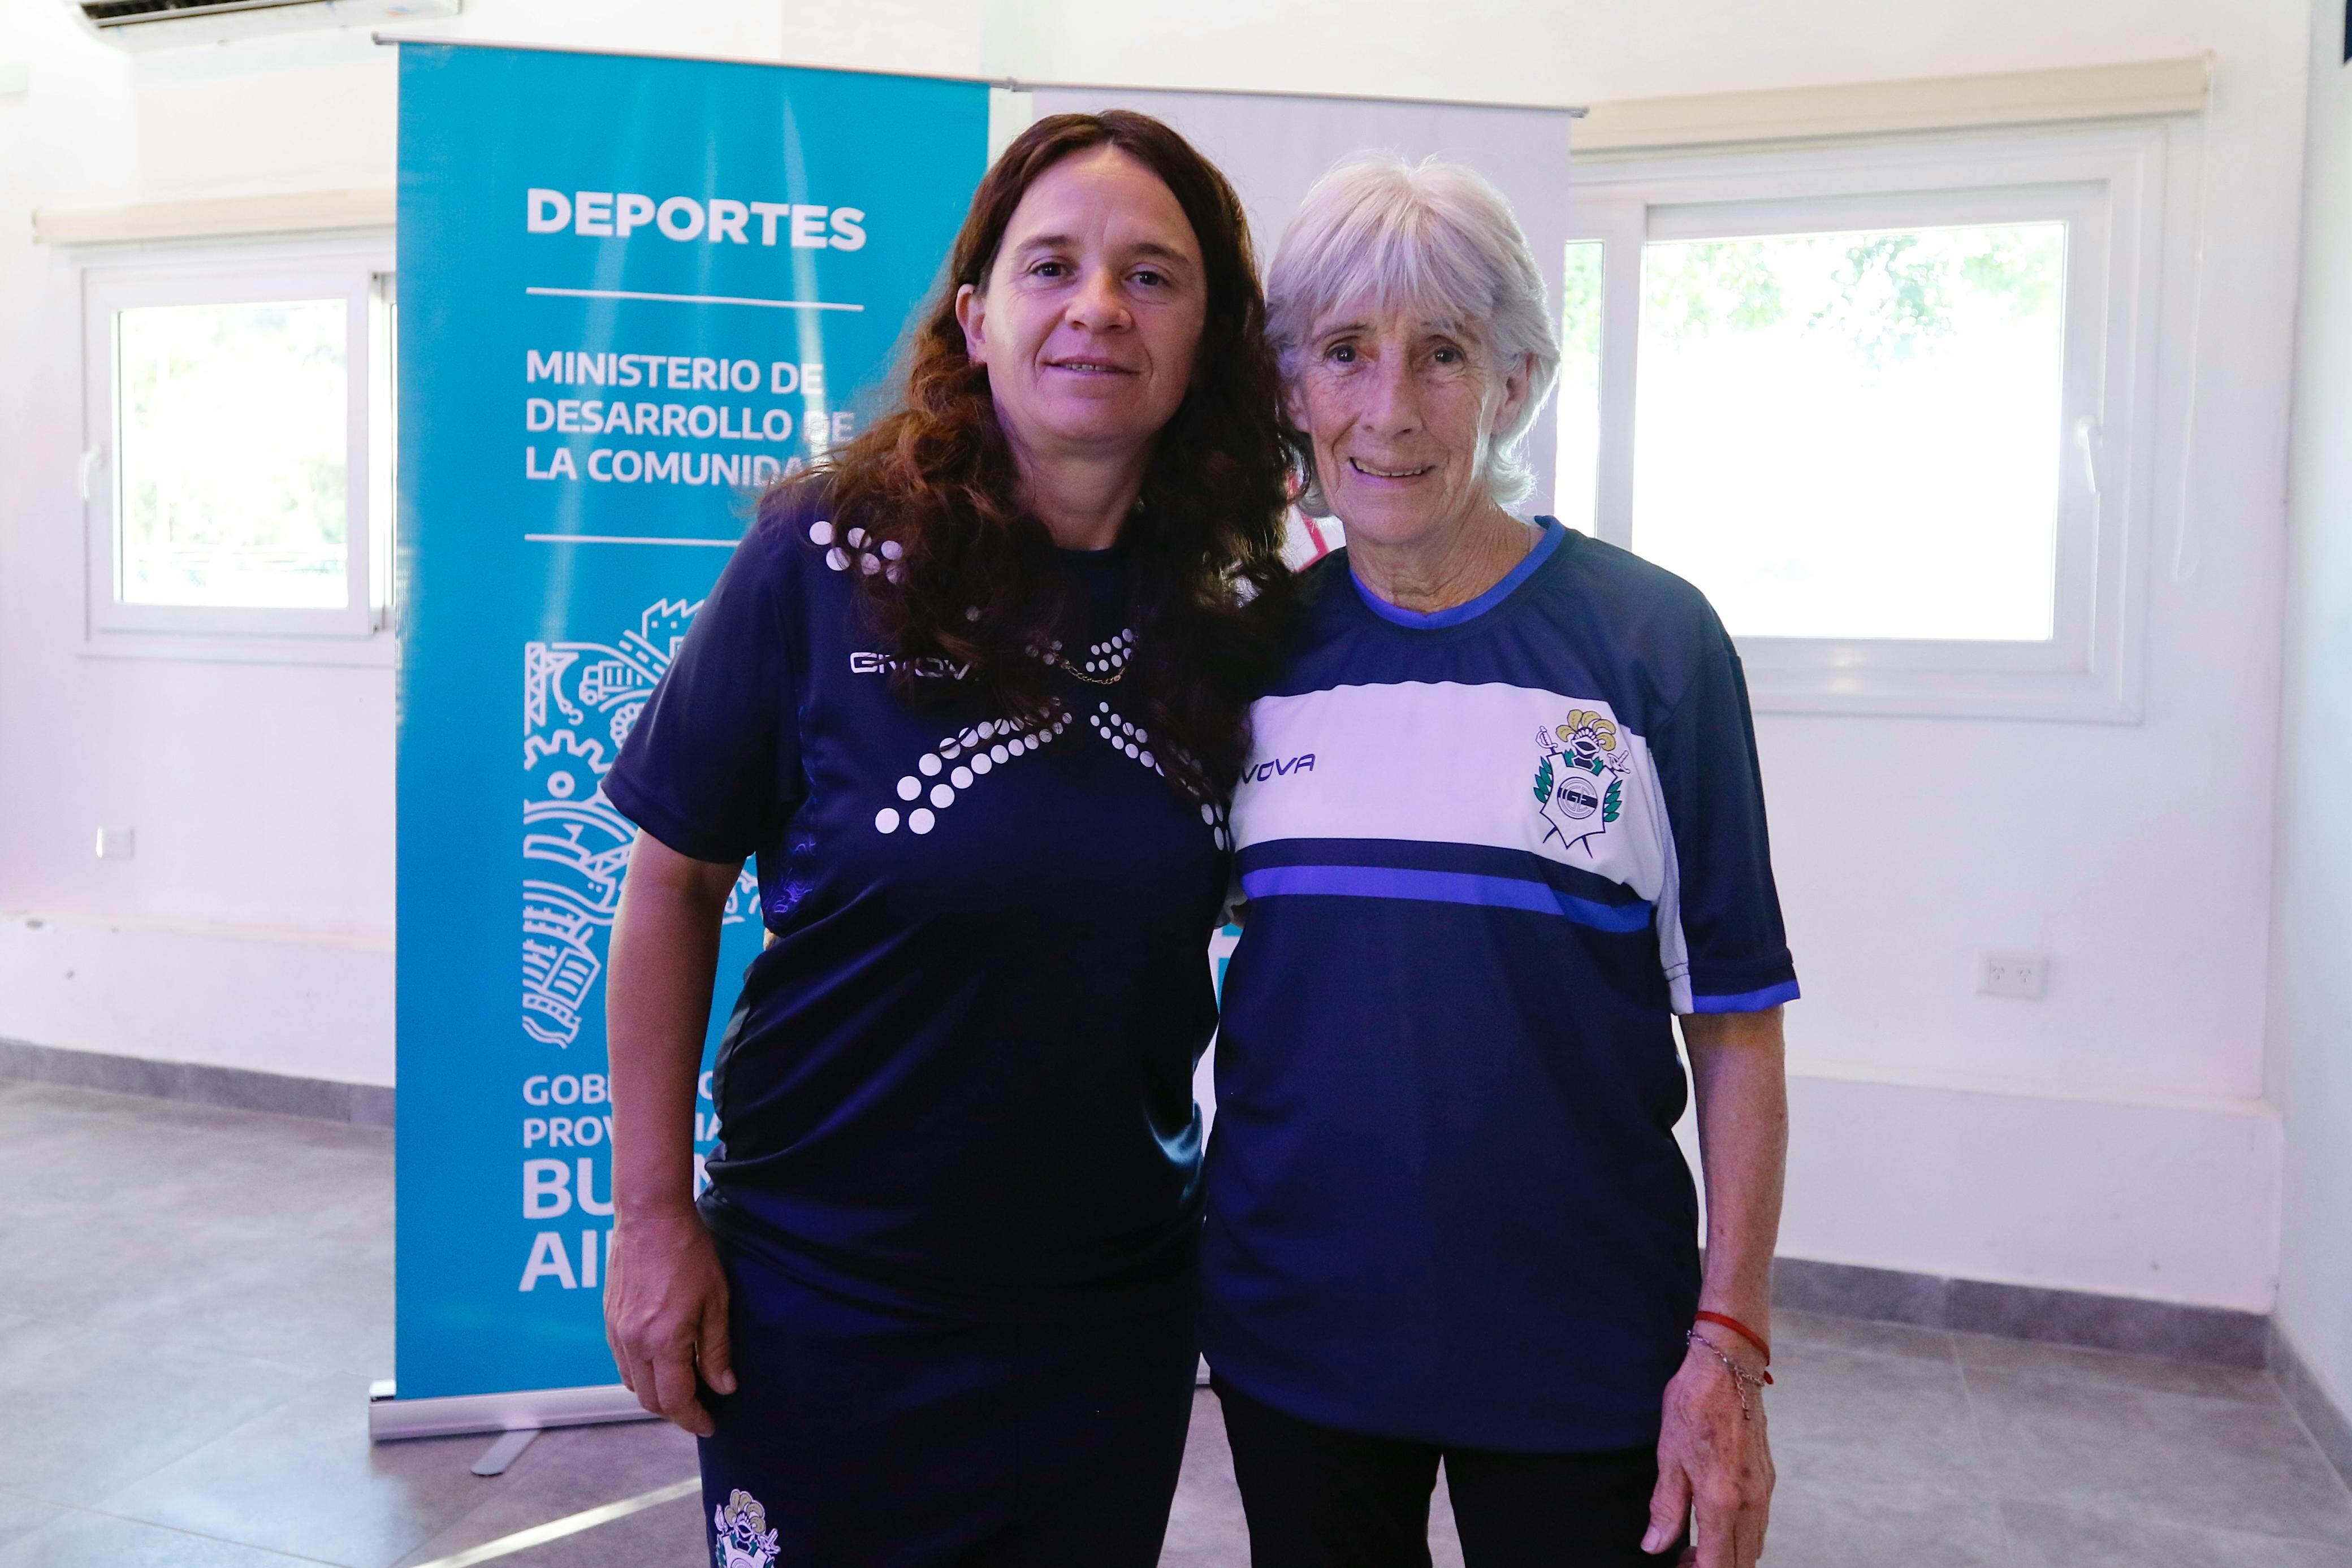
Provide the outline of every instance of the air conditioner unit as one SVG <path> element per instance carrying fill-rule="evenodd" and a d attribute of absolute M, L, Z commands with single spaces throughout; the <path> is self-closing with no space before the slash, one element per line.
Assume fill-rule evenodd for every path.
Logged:
<path fill-rule="evenodd" d="M 65 0 L 96 36 L 121 47 L 140 48 L 224 42 L 261 35 L 454 15 L 461 9 L 463 0 Z"/>

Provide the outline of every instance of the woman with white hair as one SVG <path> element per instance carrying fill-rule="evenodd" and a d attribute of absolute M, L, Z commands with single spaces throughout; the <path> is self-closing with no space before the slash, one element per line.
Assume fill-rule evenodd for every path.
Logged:
<path fill-rule="evenodd" d="M 1762 1397 L 1786 1134 L 1780 1005 L 1798 995 L 1769 864 L 1761 789 L 1741 667 L 1727 634 L 1695 588 L 1624 551 L 1508 507 L 1532 489 L 1518 447 L 1556 379 L 1559 354 L 1541 271 L 1501 195 L 1466 168 L 1381 160 L 1343 165 L 1318 183 L 1286 232 L 1270 273 L 1269 320 L 1308 509 L 1339 517 L 1349 546 L 1313 569 L 1314 610 L 1288 667 L 1253 710 L 1254 747 L 1231 814 L 1246 927 L 1228 973 L 1217 1053 L 1218 1117 L 1209 1157 L 1202 1336 L 1223 1409 L 1258 1568 L 1425 1568 L 1428 1503 L 1442 1458 L 1468 1568 L 1671 1562 L 1747 1568 L 1759 1557 L 1772 1481 Z M 1694 1186 L 1673 1133 L 1686 1099 L 1672 1021 L 1679 1016 L 1696 1091 L 1709 1234 L 1702 1270 Z"/>

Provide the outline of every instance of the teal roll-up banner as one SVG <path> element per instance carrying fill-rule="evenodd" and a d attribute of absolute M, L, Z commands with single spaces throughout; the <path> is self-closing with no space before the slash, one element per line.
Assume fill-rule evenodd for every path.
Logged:
<path fill-rule="evenodd" d="M 749 517 L 759 488 L 856 429 L 910 311 L 936 278 L 986 160 L 988 101 L 984 84 L 779 67 L 436 45 L 404 45 L 401 56 L 398 319 L 398 507 L 401 596 L 396 1353 L 400 1400 L 612 1384 L 600 1304 L 611 1204 L 603 965 L 633 829 L 605 800 L 600 781 Z M 760 942 L 758 888 L 745 874 L 728 910 L 711 1040 Z M 706 1149 L 713 1129 L 705 1098 L 697 1131 Z"/>

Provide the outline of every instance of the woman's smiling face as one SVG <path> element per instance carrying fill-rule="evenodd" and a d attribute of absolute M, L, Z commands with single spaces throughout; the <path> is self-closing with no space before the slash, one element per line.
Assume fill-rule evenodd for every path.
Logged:
<path fill-rule="evenodd" d="M 1348 531 L 1385 545 L 1410 546 L 1492 504 L 1484 468 L 1494 432 L 1510 422 L 1528 393 L 1528 368 L 1495 365 L 1479 323 L 1432 319 L 1409 308 L 1345 307 L 1327 313 L 1309 336 L 1287 393 L 1289 418 L 1312 442 L 1317 479 L 1326 502 Z"/>
<path fill-rule="evenodd" d="M 1206 285 L 1200 247 L 1182 209 L 1166 184 L 1134 156 L 1108 146 L 1074 154 L 1047 170 L 1024 193 L 982 288 L 965 286 L 956 305 L 970 359 L 986 368 L 997 417 L 1017 454 L 1033 460 L 1064 455 L 1114 456 L 1150 443 L 1173 416 L 1191 383 L 1206 318 Z"/>

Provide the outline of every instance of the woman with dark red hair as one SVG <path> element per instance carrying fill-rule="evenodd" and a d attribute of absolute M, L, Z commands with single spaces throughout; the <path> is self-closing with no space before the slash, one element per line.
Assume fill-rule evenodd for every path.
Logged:
<path fill-rule="evenodd" d="M 1224 803 L 1244 748 L 1245 706 L 1279 657 L 1295 591 L 1278 556 L 1286 480 L 1262 299 L 1242 208 L 1223 178 L 1167 126 L 1120 111 L 1038 121 L 982 182 L 939 296 L 917 321 L 901 403 L 819 473 L 772 491 L 605 783 L 613 802 L 641 826 L 610 956 L 616 1214 L 606 1325 L 623 1376 L 646 1406 L 701 1437 L 705 1510 L 722 1563 L 1147 1566 L 1156 1562 L 1188 1424 L 1195 1354 L 1187 1313 L 1199 1227 L 1200 1129 L 1189 1081 L 1215 1021 L 1204 947 L 1229 878 Z M 715 1075 L 722 1141 L 698 1206 L 690 1196 L 692 1108 L 722 905 L 744 857 L 756 854 L 770 946 L 748 972 Z"/>

